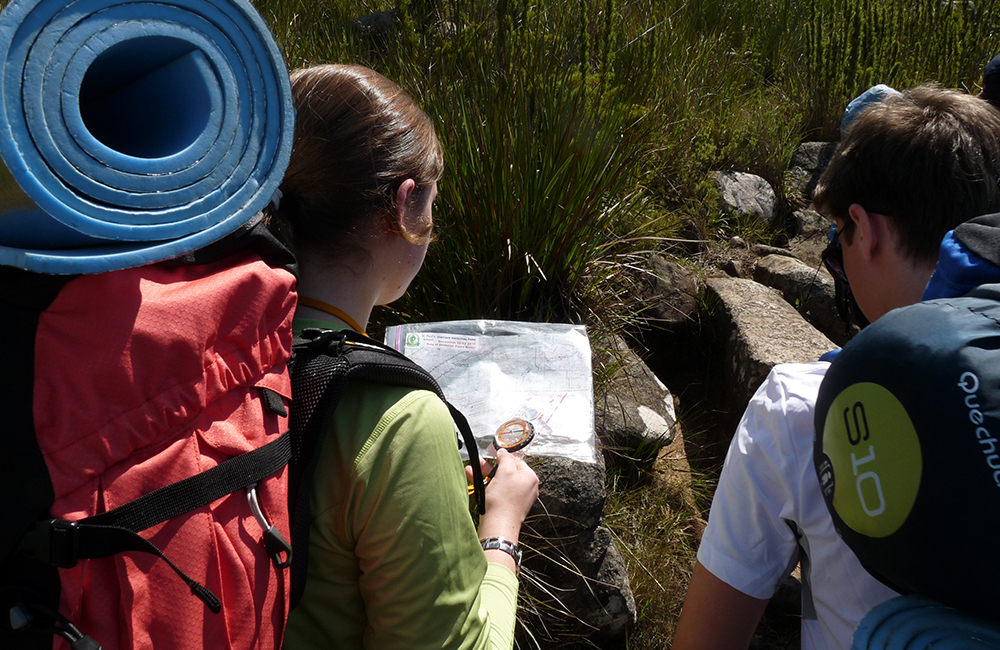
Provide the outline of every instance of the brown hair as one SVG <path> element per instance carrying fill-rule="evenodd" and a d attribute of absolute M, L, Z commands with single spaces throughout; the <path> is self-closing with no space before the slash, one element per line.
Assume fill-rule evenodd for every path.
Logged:
<path fill-rule="evenodd" d="M 326 258 L 359 246 L 359 236 L 374 226 L 396 228 L 394 214 L 396 192 L 403 181 L 411 177 L 417 185 L 414 199 L 440 178 L 443 168 L 443 153 L 430 118 L 398 85 L 364 66 L 327 64 L 294 70 L 291 77 L 296 123 L 291 159 L 280 188 L 282 195 L 278 209 L 270 209 L 272 229 L 297 252 L 309 251 Z"/>
<path fill-rule="evenodd" d="M 849 220 L 848 211 L 851 204 L 857 203 L 869 211 L 886 215 L 899 233 L 902 250 L 914 259 L 931 260 L 937 257 L 940 243 L 946 232 L 973 217 L 1000 211 L 1000 113 L 977 97 L 931 85 L 925 85 L 888 98 L 866 110 L 848 130 L 832 160 L 817 184 L 814 199 L 815 208 L 829 217 Z M 853 232 L 846 232 L 848 243 Z"/>

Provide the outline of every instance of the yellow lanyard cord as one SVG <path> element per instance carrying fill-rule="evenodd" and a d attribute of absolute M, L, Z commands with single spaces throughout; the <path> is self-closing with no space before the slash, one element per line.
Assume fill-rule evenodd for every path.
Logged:
<path fill-rule="evenodd" d="M 341 320 L 347 324 L 355 331 L 367 337 L 366 332 L 362 329 L 354 319 L 342 310 L 323 301 L 305 296 L 299 295 L 298 300 L 299 304 L 327 313 Z"/>

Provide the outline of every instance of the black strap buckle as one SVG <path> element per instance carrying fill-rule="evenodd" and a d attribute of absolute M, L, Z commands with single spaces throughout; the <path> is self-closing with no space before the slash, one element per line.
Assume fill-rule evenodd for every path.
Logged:
<path fill-rule="evenodd" d="M 79 526 L 77 522 L 53 518 L 38 523 L 24 535 L 18 549 L 21 553 L 30 558 L 61 568 L 71 568 L 77 564 L 79 549 Z"/>
<path fill-rule="evenodd" d="M 307 328 L 301 332 L 300 336 L 305 342 L 308 348 L 316 350 L 322 350 L 329 346 L 331 342 L 335 342 L 342 346 L 347 338 L 346 330 L 331 330 L 316 328 Z"/>

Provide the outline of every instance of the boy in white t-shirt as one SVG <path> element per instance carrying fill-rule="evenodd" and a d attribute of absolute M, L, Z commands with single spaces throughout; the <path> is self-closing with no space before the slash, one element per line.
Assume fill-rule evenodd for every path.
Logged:
<path fill-rule="evenodd" d="M 803 583 L 802 648 L 847 648 L 859 620 L 873 607 L 897 594 L 868 574 L 837 535 L 824 502 L 813 465 L 813 417 L 817 393 L 828 362 L 777 365 L 748 404 L 727 455 L 673 643 L 673 648 L 746 649 L 778 582 L 801 562 Z M 833 221 L 836 229 L 823 260 L 837 281 L 848 282 L 862 314 L 872 322 L 891 310 L 918 302 L 937 262 L 939 245 L 946 232 L 974 216 L 1000 211 L 1000 112 L 974 96 L 924 85 L 900 95 L 890 96 L 866 109 L 848 129 L 834 157 L 819 182 L 814 199 L 815 207 Z"/>

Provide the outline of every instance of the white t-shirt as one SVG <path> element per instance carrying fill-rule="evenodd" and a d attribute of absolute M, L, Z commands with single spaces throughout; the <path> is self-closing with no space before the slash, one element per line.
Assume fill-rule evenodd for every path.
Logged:
<path fill-rule="evenodd" d="M 700 563 L 719 579 L 754 598 L 769 599 L 780 581 L 801 560 L 803 591 L 801 643 L 802 649 L 848 649 L 856 626 L 873 606 L 898 595 L 868 574 L 851 551 L 837 535 L 820 490 L 813 463 L 813 416 L 818 391 L 829 362 L 776 365 L 749 403 L 730 445 L 698 553 Z"/>

